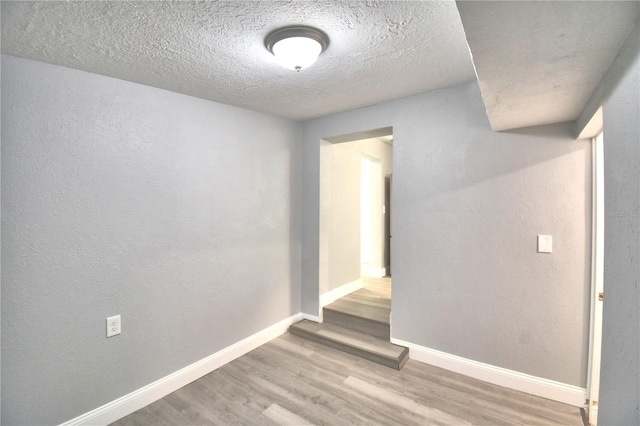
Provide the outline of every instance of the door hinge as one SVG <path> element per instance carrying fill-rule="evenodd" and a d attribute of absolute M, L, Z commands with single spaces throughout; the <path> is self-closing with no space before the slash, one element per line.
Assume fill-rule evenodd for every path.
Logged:
<path fill-rule="evenodd" d="M 604 299 L 604 295 L 601 291 L 599 294 L 598 292 L 598 299 L 599 301 L 603 301 Z"/>

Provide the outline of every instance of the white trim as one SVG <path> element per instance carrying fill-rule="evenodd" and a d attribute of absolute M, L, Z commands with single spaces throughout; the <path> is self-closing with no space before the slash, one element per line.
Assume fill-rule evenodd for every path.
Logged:
<path fill-rule="evenodd" d="M 321 322 L 320 317 L 318 316 L 305 313 L 302 313 L 301 315 L 302 319 L 303 319 L 315 322 Z"/>
<path fill-rule="evenodd" d="M 66 422 L 61 426 L 82 425 L 92 425 L 109 424 L 154 402 L 226 364 L 281 335 L 287 331 L 289 326 L 301 320 L 302 314 L 298 313 L 266 328 L 236 343 L 152 383 L 115 400 Z"/>
<path fill-rule="evenodd" d="M 590 120 L 580 132 L 577 137 L 577 139 L 592 139 L 597 137 L 603 130 L 603 109 L 601 105 L 600 107 L 594 114 Z"/>
<path fill-rule="evenodd" d="M 592 139 L 592 219 L 591 292 L 590 315 L 589 350 L 587 373 L 588 404 L 587 409 L 587 415 L 590 426 L 597 426 L 597 402 L 599 398 L 599 393 L 601 358 L 603 310 L 603 302 L 599 300 L 599 294 L 604 292 L 603 270 L 604 266 L 604 221 L 605 217 L 604 206 L 604 175 L 603 132 Z M 598 111 L 602 114 L 602 107 Z"/>
<path fill-rule="evenodd" d="M 590 407 L 590 414 L 588 418 L 589 426 L 595 426 L 597 425 L 598 411 L 598 406 L 596 405 Z"/>
<path fill-rule="evenodd" d="M 320 309 L 347 295 L 362 288 L 363 286 L 361 279 L 358 279 L 353 281 L 336 288 L 324 294 L 320 295 Z"/>
<path fill-rule="evenodd" d="M 397 339 L 391 338 L 391 343 L 410 348 L 410 358 L 415 360 L 497 385 L 553 400 L 579 407 L 584 407 L 586 395 L 586 389 L 502 368 L 464 358 Z"/>

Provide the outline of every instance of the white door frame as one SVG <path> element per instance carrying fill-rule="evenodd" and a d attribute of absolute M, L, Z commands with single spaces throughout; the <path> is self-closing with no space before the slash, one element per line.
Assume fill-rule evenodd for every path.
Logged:
<path fill-rule="evenodd" d="M 603 133 L 601 133 L 592 139 L 592 252 L 590 330 L 589 343 L 589 354 L 587 378 L 588 417 L 590 425 L 597 426 L 597 420 L 599 393 L 602 334 L 602 313 L 604 292 L 603 285 L 604 249 L 604 169 L 603 146 Z"/>

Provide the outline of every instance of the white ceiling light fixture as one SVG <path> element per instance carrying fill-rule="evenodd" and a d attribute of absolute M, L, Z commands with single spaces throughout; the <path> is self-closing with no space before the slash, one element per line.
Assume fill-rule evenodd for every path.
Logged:
<path fill-rule="evenodd" d="M 276 58 L 279 63 L 286 68 L 297 71 L 308 67 L 314 63 L 318 57 L 329 46 L 329 37 L 322 31 L 312 27 L 302 26 L 290 26 L 275 30 L 265 37 L 265 46 Z"/>

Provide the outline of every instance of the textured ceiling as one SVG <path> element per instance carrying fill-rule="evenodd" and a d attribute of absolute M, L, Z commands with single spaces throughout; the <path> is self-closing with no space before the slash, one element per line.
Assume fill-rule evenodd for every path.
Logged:
<path fill-rule="evenodd" d="M 476 80 L 459 15 L 454 2 L 423 1 L 401 2 L 392 1 L 312 2 L 293 1 L 165 2 L 105 2 L 101 1 L 41 2 L 8 2 L 2 1 L 2 52 L 9 54 L 106 75 L 280 116 L 302 120 Z M 298 73 L 281 68 L 263 45 L 264 36 L 276 27 L 302 23 L 318 27 L 329 35 L 332 43 L 313 66 Z"/>
<path fill-rule="evenodd" d="M 494 131 L 576 120 L 630 32 L 640 13 L 640 2 L 604 1 L 560 1 L 556 2 L 518 1 L 461 1 L 458 6 L 472 55 L 488 116 Z"/>

